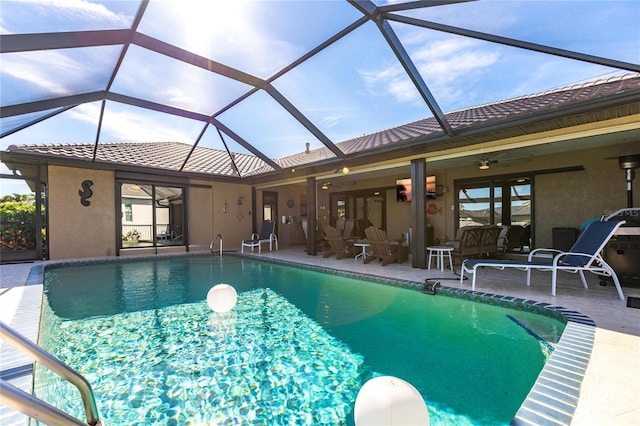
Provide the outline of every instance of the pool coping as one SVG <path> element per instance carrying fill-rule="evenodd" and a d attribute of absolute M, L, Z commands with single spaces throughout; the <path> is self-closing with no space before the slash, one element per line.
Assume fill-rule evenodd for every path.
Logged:
<path fill-rule="evenodd" d="M 518 426 L 523 425 L 570 425 L 579 400 L 581 384 L 586 372 L 594 344 L 596 325 L 588 316 L 561 306 L 533 300 L 443 286 L 438 286 L 436 294 L 452 297 L 545 315 L 565 323 L 565 328 L 558 342 L 531 389 L 510 424 Z M 363 279 L 380 284 L 422 291 L 425 283 L 407 280 L 386 278 L 359 272 L 352 272 L 320 266 L 305 264 L 287 260 L 259 257 L 255 255 L 231 252 L 224 255 L 248 258 L 258 261 L 296 267 L 345 277 Z M 202 252 L 123 258 L 105 258 L 58 261 L 32 267 L 25 286 L 41 285 L 44 292 L 44 274 L 47 269 L 52 268 L 75 265 L 129 261 L 141 261 L 169 257 L 204 256 Z M 40 329 L 40 317 L 38 317 L 36 330 Z"/>

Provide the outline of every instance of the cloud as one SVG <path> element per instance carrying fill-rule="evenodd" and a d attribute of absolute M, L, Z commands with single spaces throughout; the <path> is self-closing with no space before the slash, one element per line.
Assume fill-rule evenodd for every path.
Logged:
<path fill-rule="evenodd" d="M 468 81 L 470 76 L 478 76 L 485 72 L 499 60 L 499 53 L 490 47 L 484 47 L 481 43 L 474 41 L 454 38 L 437 40 L 425 43 L 420 37 L 415 37 L 414 42 L 422 41 L 420 48 L 409 49 L 411 58 L 423 79 L 432 92 L 436 91 L 447 96 L 459 96 L 460 90 L 460 79 L 464 76 Z M 385 67 L 376 69 L 360 70 L 359 73 L 371 93 L 376 96 L 391 95 L 398 103 L 412 103 L 422 101 L 419 93 L 400 64 L 392 64 Z"/>
<path fill-rule="evenodd" d="M 377 97 L 390 95 L 399 102 L 411 102 L 419 99 L 419 95 L 411 81 L 400 64 L 392 64 L 383 68 L 366 70 L 361 68 L 358 72 L 365 84 L 370 95 Z"/>
<path fill-rule="evenodd" d="M 327 128 L 331 128 L 337 125 L 343 120 L 347 118 L 345 115 L 337 113 L 333 113 L 325 116 L 322 121 L 323 125 L 327 127 Z"/>
<path fill-rule="evenodd" d="M 51 16 L 51 8 L 57 9 L 59 16 L 74 20 L 81 19 L 89 21 L 98 21 L 103 24 L 106 22 L 123 24 L 129 26 L 130 20 L 111 11 L 102 4 L 84 0 L 23 0 L 24 2 L 39 8 L 48 16 Z"/>
<path fill-rule="evenodd" d="M 47 50 L 24 53 L 9 53 L 3 55 L 0 71 L 2 78 L 11 78 L 14 85 L 8 92 L 14 94 L 18 101 L 23 100 L 25 96 L 29 96 L 29 100 L 38 100 L 78 94 L 80 93 L 101 90 L 105 88 L 117 58 L 117 46 L 106 46 L 87 49 L 75 49 Z M 23 87 L 28 87 L 27 91 L 21 93 Z M 4 101 L 11 102 L 15 101 L 8 98 Z"/>
<path fill-rule="evenodd" d="M 60 95 L 64 95 L 69 94 L 62 82 L 66 82 L 68 78 L 60 78 L 66 75 L 80 75 L 83 68 L 82 65 L 74 61 L 67 55 L 53 51 L 44 51 L 40 52 L 32 52 L 28 55 L 20 54 L 13 54 L 3 55 L 3 60 L 2 73 L 10 76 L 16 79 L 24 81 L 31 85 L 39 87 L 49 93 Z M 43 67 L 43 64 L 49 64 L 49 67 Z"/>
<path fill-rule="evenodd" d="M 180 127 L 181 120 L 170 118 L 163 114 L 159 114 L 136 108 L 122 108 L 118 105 L 111 104 L 106 108 L 102 125 L 100 141 L 105 142 L 136 141 L 175 141 L 193 143 L 194 137 L 189 130 Z M 100 103 L 92 103 L 79 106 L 70 111 L 70 115 L 75 119 L 94 125 L 99 117 Z M 197 123 L 188 123 L 193 127 Z"/>
<path fill-rule="evenodd" d="M 456 84 L 457 80 L 472 73 L 481 72 L 487 69 L 496 63 L 499 56 L 496 52 L 476 50 L 463 50 L 446 57 L 441 57 L 423 61 L 417 64 L 418 69 L 426 80 L 434 82 L 438 85 L 443 85 Z"/>
<path fill-rule="evenodd" d="M 200 98 L 196 98 L 192 95 L 187 94 L 182 88 L 174 86 L 168 86 L 164 91 L 164 97 L 168 100 L 167 103 L 173 105 L 190 105 L 195 110 L 199 110 L 198 106 L 201 104 Z"/>

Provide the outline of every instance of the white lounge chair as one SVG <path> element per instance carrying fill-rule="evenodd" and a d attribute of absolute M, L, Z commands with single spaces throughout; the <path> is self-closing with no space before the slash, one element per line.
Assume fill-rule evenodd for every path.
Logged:
<path fill-rule="evenodd" d="M 556 294 L 557 275 L 558 271 L 565 271 L 573 273 L 579 273 L 584 287 L 588 288 L 584 273 L 585 271 L 612 278 L 621 300 L 625 300 L 617 275 L 611 266 L 606 263 L 601 254 L 607 243 L 624 221 L 598 221 L 589 225 L 580 236 L 568 253 L 553 249 L 536 249 L 530 252 L 527 261 L 478 259 L 466 259 L 462 264 L 460 279 L 461 284 L 463 280 L 465 271 L 472 274 L 472 290 L 475 290 L 477 268 L 487 266 L 499 269 L 512 268 L 520 269 L 527 272 L 527 286 L 530 286 L 531 274 L 532 269 L 552 272 L 552 297 Z M 543 262 L 533 261 L 533 257 L 542 253 L 554 254 L 552 262 Z"/>
<path fill-rule="evenodd" d="M 272 252 L 274 242 L 276 250 L 278 250 L 278 244 L 277 237 L 275 234 L 275 221 L 263 221 L 261 225 L 260 232 L 259 234 L 253 233 L 250 240 L 243 240 L 241 244 L 241 252 L 244 253 L 244 247 L 251 247 L 252 252 L 257 246 L 260 254 L 261 252 L 261 247 L 263 243 L 269 243 L 269 248 Z"/>

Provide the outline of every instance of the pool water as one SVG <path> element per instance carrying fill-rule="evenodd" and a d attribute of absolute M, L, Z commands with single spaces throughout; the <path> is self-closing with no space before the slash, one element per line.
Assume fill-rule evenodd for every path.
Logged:
<path fill-rule="evenodd" d="M 379 375 L 397 376 L 413 384 L 425 399 L 433 425 L 508 424 L 527 395 L 564 328 L 564 324 L 546 316 L 448 297 L 426 295 L 418 291 L 234 256 L 216 257 L 187 256 L 178 258 L 91 264 L 47 269 L 45 273 L 45 303 L 39 344 L 87 377 L 94 389 L 100 415 L 109 425 L 164 425 L 215 424 L 220 425 L 353 424 L 353 407 L 358 390 L 369 378 Z M 82 418 L 84 414 L 77 390 L 41 368 L 36 369 L 35 395 Z M 213 313 L 206 304 L 206 294 L 213 285 L 223 282 L 235 286 L 239 302 L 229 314 Z"/>

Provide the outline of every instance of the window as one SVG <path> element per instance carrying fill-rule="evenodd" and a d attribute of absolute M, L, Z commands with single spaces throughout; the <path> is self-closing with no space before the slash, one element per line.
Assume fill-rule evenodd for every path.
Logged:
<path fill-rule="evenodd" d="M 533 226 L 532 207 L 533 203 L 532 176 L 510 176 L 508 177 L 496 177 L 480 180 L 456 181 L 457 227 L 476 226 L 492 224 L 512 228 L 515 234 L 516 228 L 523 237 L 519 237 L 518 247 L 531 247 L 531 238 Z"/>
<path fill-rule="evenodd" d="M 133 221 L 132 202 L 130 199 L 123 199 L 124 211 L 124 220 L 127 222 L 131 222 Z"/>

